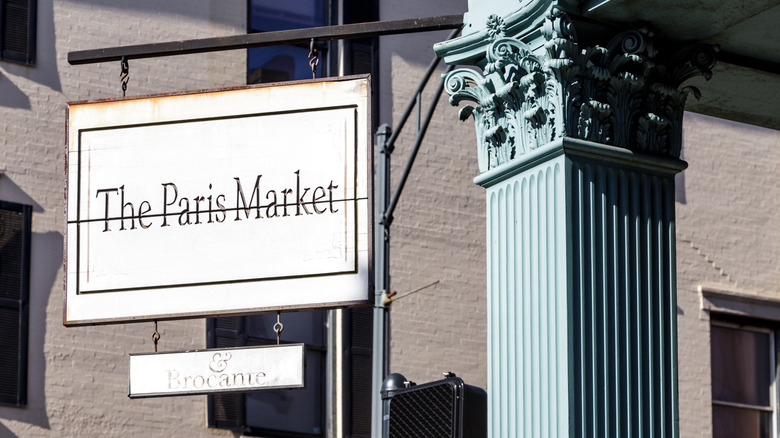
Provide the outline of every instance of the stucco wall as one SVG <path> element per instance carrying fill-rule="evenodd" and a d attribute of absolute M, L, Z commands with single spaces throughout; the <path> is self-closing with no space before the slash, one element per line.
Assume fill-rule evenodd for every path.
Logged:
<path fill-rule="evenodd" d="M 34 205 L 30 307 L 28 403 L 26 408 L 0 407 L 0 436 L 96 437 L 101 436 L 204 436 L 220 435 L 205 428 L 205 396 L 144 400 L 127 399 L 128 352 L 152 352 L 152 323 L 65 329 L 62 324 L 62 261 L 64 218 L 65 103 L 71 101 L 121 96 L 119 62 L 71 67 L 66 60 L 68 51 L 134 44 L 245 33 L 245 0 L 198 0 L 186 2 L 162 2 L 147 0 L 124 2 L 113 0 L 99 2 L 39 0 L 37 64 L 30 67 L 0 61 L 0 172 L 0 199 Z M 164 59 L 131 61 L 128 95 L 135 95 L 245 84 L 245 51 L 235 51 L 216 54 L 179 56 Z M 159 323 L 162 352 L 205 347 L 205 326 L 202 320 Z"/>

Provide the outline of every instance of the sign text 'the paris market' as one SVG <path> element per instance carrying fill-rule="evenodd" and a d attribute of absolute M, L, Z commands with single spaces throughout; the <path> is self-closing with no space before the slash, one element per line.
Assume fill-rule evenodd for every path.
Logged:
<path fill-rule="evenodd" d="M 232 220 L 239 221 L 253 217 L 257 219 L 331 213 L 338 213 L 339 209 L 334 204 L 334 192 L 339 186 L 332 180 L 321 185 L 314 185 L 304 180 L 299 169 L 294 172 L 294 183 L 287 187 L 269 188 L 263 185 L 262 174 L 258 175 L 248 196 L 239 177 L 235 177 L 235 195 L 220 193 L 213 193 L 213 184 L 209 183 L 206 191 L 199 193 L 181 192 L 176 183 L 172 182 L 161 183 L 161 192 L 157 200 L 137 200 L 133 198 L 129 187 L 122 185 L 118 187 L 101 188 L 96 191 L 96 198 L 104 203 L 103 232 L 112 231 L 111 220 L 119 219 L 119 231 L 141 229 L 146 229 L 158 223 L 161 228 L 177 224 L 181 226 L 220 223 L 235 215 Z"/>

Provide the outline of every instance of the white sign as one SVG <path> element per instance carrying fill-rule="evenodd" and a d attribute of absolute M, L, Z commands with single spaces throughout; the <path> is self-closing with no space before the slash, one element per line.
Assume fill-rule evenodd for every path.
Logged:
<path fill-rule="evenodd" d="M 368 77 L 355 77 L 270 87 L 255 87 L 143 98 L 71 103 L 68 109 L 66 285 L 64 324 L 72 325 L 233 314 L 290 309 L 334 308 L 368 303 L 372 280 L 370 256 L 372 226 L 369 91 Z"/>
<path fill-rule="evenodd" d="M 252 391 L 279 389 L 304 388 L 304 378 L 305 360 L 303 344 L 286 344 L 279 346 L 269 346 L 167 353 L 131 354 L 128 393 L 130 398 Z"/>

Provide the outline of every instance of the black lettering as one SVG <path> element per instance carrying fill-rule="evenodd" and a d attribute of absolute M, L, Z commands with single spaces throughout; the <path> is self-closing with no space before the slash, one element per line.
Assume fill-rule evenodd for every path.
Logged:
<path fill-rule="evenodd" d="M 190 211 L 190 204 L 188 198 L 182 197 L 179 203 L 179 207 L 182 207 L 182 203 L 186 203 L 186 207 L 179 213 L 179 225 L 187 225 L 191 224 L 189 217 Z"/>
<path fill-rule="evenodd" d="M 195 222 L 195 224 L 199 224 L 201 223 L 199 218 L 200 210 L 200 202 L 201 202 L 205 201 L 205 197 L 200 196 L 193 199 L 195 202 L 195 213 L 194 213 L 196 217 Z"/>
<path fill-rule="evenodd" d="M 310 188 L 304 188 L 303 194 L 301 194 L 300 181 L 300 169 L 294 172 L 296 175 L 296 196 L 297 200 L 296 207 L 296 216 L 302 215 L 301 210 L 301 206 L 308 216 L 311 212 L 307 208 L 304 200 L 303 199 L 306 195 Z"/>
<path fill-rule="evenodd" d="M 139 224 L 142 229 L 146 229 L 150 227 L 152 224 L 150 223 L 145 225 L 141 216 L 151 211 L 151 204 L 147 201 L 143 201 L 139 206 L 138 216 L 138 220 Z"/>
<path fill-rule="evenodd" d="M 208 223 L 213 223 L 212 215 L 213 209 L 213 204 L 212 199 L 213 195 L 210 194 L 207 198 L 208 200 L 208 208 L 209 218 Z M 212 188 L 212 184 L 209 184 L 209 190 L 213 189 Z"/>
<path fill-rule="evenodd" d="M 109 198 L 108 194 L 111 192 L 119 192 L 118 188 L 112 188 L 108 189 L 103 189 L 97 190 L 96 197 L 97 199 L 101 193 L 105 193 L 105 207 L 104 228 L 103 232 L 107 232 L 110 231 L 109 226 Z"/>
<path fill-rule="evenodd" d="M 220 202 L 220 198 L 222 198 L 223 202 L 226 198 L 225 195 L 221 194 L 216 197 L 216 203 L 219 210 L 217 213 L 221 213 L 222 215 L 221 220 L 218 216 L 216 219 L 217 222 L 221 223 L 225 221 L 226 219 L 226 207 Z"/>
<path fill-rule="evenodd" d="M 120 193 L 122 207 L 121 208 L 121 219 L 120 224 L 121 222 L 120 230 L 125 230 L 124 222 L 126 217 L 125 213 L 126 209 L 129 205 L 130 211 L 130 215 L 129 215 L 131 222 L 131 229 L 135 229 L 135 221 L 134 217 L 135 213 L 133 204 L 129 202 L 127 203 L 124 202 L 125 198 L 124 193 L 124 184 L 120 188 L 121 195 Z"/>
<path fill-rule="evenodd" d="M 333 207 L 333 189 L 338 188 L 338 185 L 334 185 L 332 180 L 329 186 L 328 185 L 329 195 L 329 208 L 331 213 L 335 213 L 339 211 L 335 209 Z"/>
<path fill-rule="evenodd" d="M 289 189 L 282 190 L 282 192 L 281 192 L 284 196 L 284 210 L 283 217 L 285 217 L 289 216 L 288 212 L 287 211 L 288 203 L 287 199 L 288 195 L 293 193 L 293 189 L 287 188 Z"/>
<path fill-rule="evenodd" d="M 317 214 L 321 214 L 327 211 L 327 208 L 323 208 L 321 211 L 317 206 L 317 202 L 326 196 L 325 191 L 325 187 L 319 186 L 313 190 L 313 195 L 312 200 L 313 200 L 312 204 L 314 210 Z M 317 192 L 321 192 L 320 196 Z"/>
<path fill-rule="evenodd" d="M 249 204 L 247 204 L 241 183 L 240 178 L 234 177 L 237 183 L 236 206 L 236 217 L 235 221 L 241 220 L 239 213 L 243 209 L 246 218 L 249 218 L 249 213 L 256 194 L 257 196 L 256 207 L 256 218 L 261 218 L 260 212 L 259 195 L 259 183 L 262 175 L 258 175 L 252 191 Z M 239 203 L 240 203 L 244 206 L 240 207 Z"/>
<path fill-rule="evenodd" d="M 178 191 L 176 185 L 173 183 L 163 183 L 162 186 L 164 187 L 163 194 L 163 222 L 161 226 L 162 227 L 170 226 L 167 223 L 167 207 L 174 205 L 178 197 Z M 168 187 L 170 186 L 174 189 L 173 199 L 169 204 L 167 200 L 168 196 Z"/>
<path fill-rule="evenodd" d="M 269 203 L 266 207 L 266 217 L 271 218 L 277 216 L 277 204 L 278 200 L 276 191 L 272 190 L 269 190 L 265 198 L 270 201 L 270 195 L 273 194 L 273 201 Z M 273 206 L 273 214 L 271 214 L 271 209 Z"/>

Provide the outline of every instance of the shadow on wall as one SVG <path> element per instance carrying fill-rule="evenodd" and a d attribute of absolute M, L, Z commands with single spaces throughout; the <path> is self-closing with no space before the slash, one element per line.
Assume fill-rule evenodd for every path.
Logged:
<path fill-rule="evenodd" d="M 31 205 L 33 209 L 33 213 L 43 213 L 43 208 L 38 204 L 6 175 L 0 174 L 0 200 L 17 203 L 20 204 Z"/>
<path fill-rule="evenodd" d="M 22 77 L 58 92 L 62 91 L 57 62 L 58 62 L 56 47 L 53 8 L 53 0 L 38 0 L 37 8 L 36 64 L 31 66 L 6 62 L 0 63 L 0 106 L 15 108 L 30 109 L 31 105 L 29 99 L 14 83 L 19 83 L 19 79 L 11 81 L 10 77 Z"/>
<path fill-rule="evenodd" d="M 31 109 L 30 101 L 26 94 L 13 83 L 9 77 L 0 71 L 0 106 L 23 109 Z"/>
<path fill-rule="evenodd" d="M 27 407 L 21 408 L 0 408 L 0 418 L 22 422 L 44 429 L 51 429 L 46 408 L 45 382 L 46 378 L 46 359 L 44 355 L 44 348 L 47 319 L 47 308 L 55 283 L 63 262 L 63 234 L 57 231 L 33 233 L 31 239 L 31 259 L 29 303 Z M 33 206 L 33 224 L 36 216 L 45 210 L 12 181 L 6 176 L 0 176 L 0 199 Z M 0 437 L 17 436 L 0 422 Z"/>
<path fill-rule="evenodd" d="M 9 437 L 9 438 L 13 437 L 15 438 L 19 436 L 15 434 L 8 429 L 0 422 L 0 436 L 5 437 Z"/>

